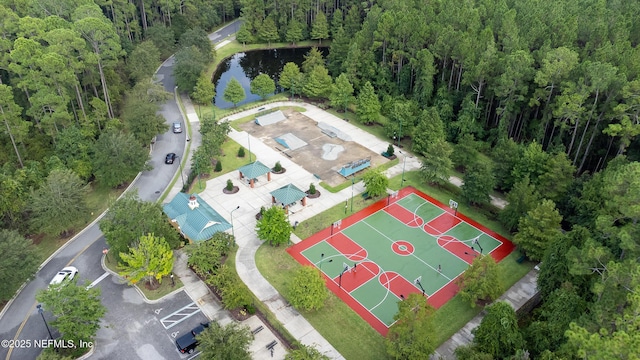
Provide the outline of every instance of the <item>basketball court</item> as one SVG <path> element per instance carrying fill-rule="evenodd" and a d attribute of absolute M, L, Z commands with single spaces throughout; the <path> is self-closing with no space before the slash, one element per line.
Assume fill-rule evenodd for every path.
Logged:
<path fill-rule="evenodd" d="M 457 212 L 457 203 L 451 200 L 449 207 L 412 187 L 407 187 L 344 219 L 340 220 L 287 250 L 296 260 L 305 265 L 312 265 L 320 269 L 327 279 L 327 286 L 384 336 L 394 321 L 393 317 L 397 311 L 397 303 L 411 293 L 423 294 L 434 308 L 439 308 L 457 293 L 456 279 L 463 273 L 477 256 L 491 255 L 498 262 L 514 250 L 514 245 L 507 239 Z"/>

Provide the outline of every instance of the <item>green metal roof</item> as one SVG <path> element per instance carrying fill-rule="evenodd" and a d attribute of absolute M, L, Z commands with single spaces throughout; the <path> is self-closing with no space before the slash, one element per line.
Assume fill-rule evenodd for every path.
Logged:
<path fill-rule="evenodd" d="M 255 179 L 259 176 L 266 174 L 271 171 L 271 169 L 259 161 L 254 162 L 243 166 L 238 169 L 243 175 L 249 179 Z"/>
<path fill-rule="evenodd" d="M 288 184 L 288 185 L 273 191 L 270 194 L 275 198 L 276 202 L 279 202 L 285 205 L 288 205 L 302 199 L 306 196 L 306 193 L 299 189 L 293 184 Z"/>
<path fill-rule="evenodd" d="M 196 198 L 199 207 L 191 209 L 189 203 L 190 194 L 179 193 L 168 204 L 163 205 L 163 210 L 171 220 L 177 222 L 182 233 L 188 238 L 193 241 L 202 241 L 210 239 L 216 232 L 225 231 L 232 226 L 226 220 L 201 198 L 197 194 L 193 194 Z"/>

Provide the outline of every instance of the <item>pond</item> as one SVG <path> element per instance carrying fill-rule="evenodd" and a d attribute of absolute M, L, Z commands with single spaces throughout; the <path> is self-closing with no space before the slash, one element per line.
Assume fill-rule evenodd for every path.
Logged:
<path fill-rule="evenodd" d="M 259 74 L 264 73 L 270 76 L 277 84 L 279 75 L 286 63 L 293 62 L 301 66 L 304 59 L 304 55 L 308 53 L 311 48 L 286 48 L 284 49 L 276 49 L 249 51 L 235 54 L 229 58 L 220 63 L 213 77 L 216 90 L 215 105 L 223 109 L 233 107 L 233 104 L 224 100 L 224 91 L 228 83 L 234 76 L 244 88 L 246 97 L 239 105 L 259 100 L 260 96 L 250 93 L 250 82 Z M 328 52 L 328 48 L 319 48 L 325 58 Z M 277 86 L 276 93 L 283 91 Z"/>

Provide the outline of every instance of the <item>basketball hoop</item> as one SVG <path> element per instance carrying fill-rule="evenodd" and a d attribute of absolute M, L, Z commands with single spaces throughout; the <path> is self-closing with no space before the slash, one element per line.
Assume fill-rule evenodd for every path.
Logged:
<path fill-rule="evenodd" d="M 449 205 L 451 209 L 454 209 L 454 215 L 457 216 L 457 213 L 458 203 L 452 199 L 449 200 Z"/>

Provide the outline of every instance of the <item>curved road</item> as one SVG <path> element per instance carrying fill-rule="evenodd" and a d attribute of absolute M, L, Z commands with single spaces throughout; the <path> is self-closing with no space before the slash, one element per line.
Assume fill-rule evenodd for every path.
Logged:
<path fill-rule="evenodd" d="M 73 265 L 79 269 L 79 283 L 87 281 L 102 288 L 102 301 L 107 308 L 112 322 L 128 322 L 137 323 L 130 316 L 116 317 L 117 313 L 126 313 L 132 301 L 127 286 L 120 284 L 101 268 L 102 249 L 106 247 L 105 239 L 99 228 L 97 219 L 67 243 L 42 264 L 36 275 L 0 313 L 0 359 L 35 359 L 43 348 L 35 341 L 48 339 L 49 335 L 42 317 L 48 322 L 52 321 L 51 314 L 46 312 L 42 314 L 37 313 L 35 296 L 38 291 L 46 287 L 57 271 L 66 266 Z M 172 134 L 171 129 L 166 133 L 158 135 L 150 155 L 150 163 L 154 169 L 142 173 L 137 177 L 127 191 L 137 191 L 140 198 L 146 201 L 157 201 L 178 171 L 178 161 L 173 165 L 164 165 L 165 153 L 172 152 L 178 154 L 181 160 L 185 149 L 186 131 L 180 134 Z M 126 359 L 143 358 L 164 358 L 158 353 L 142 346 L 137 349 L 135 342 L 129 352 L 112 348 L 105 351 L 112 356 Z M 172 75 L 174 57 L 170 57 L 157 71 L 158 79 L 169 93 L 174 93 L 175 82 Z M 185 123 L 174 97 L 163 105 L 160 112 L 169 124 L 175 121 Z M 208 36 L 212 41 L 229 36 L 237 31 L 239 21 L 235 21 Z M 163 354 L 170 346 L 173 354 L 178 355 L 173 345 L 167 342 L 168 346 L 162 346 Z M 102 352 L 101 346 L 109 347 L 109 344 L 97 344 L 97 352 Z M 9 348 L 5 339 L 20 346 Z M 118 334 L 112 334 L 119 348 L 124 344 L 118 343 Z M 55 338 L 55 329 L 51 329 Z M 144 319 L 137 321 L 144 324 Z M 103 329 L 110 324 L 103 324 Z"/>

